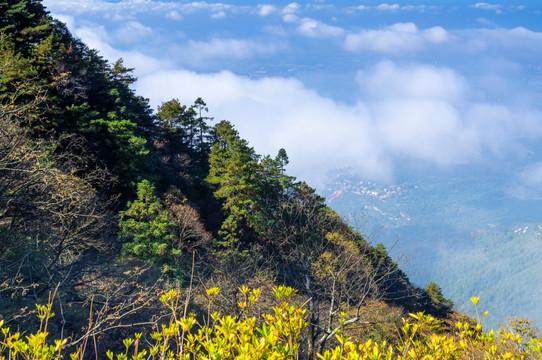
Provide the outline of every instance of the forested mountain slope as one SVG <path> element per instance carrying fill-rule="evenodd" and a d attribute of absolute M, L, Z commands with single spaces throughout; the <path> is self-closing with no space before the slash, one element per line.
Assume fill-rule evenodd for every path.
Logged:
<path fill-rule="evenodd" d="M 207 105 L 200 97 L 191 105 L 183 105 L 177 98 L 164 103 L 155 111 L 129 87 L 136 80 L 120 59 L 112 65 L 69 33 L 65 26 L 50 17 L 39 0 L 0 1 L 0 320 L 28 334 L 36 326 L 34 304 L 51 303 L 58 317 L 51 320 L 49 330 L 53 337 L 66 339 L 65 346 L 80 350 L 91 338 L 95 345 L 87 354 L 103 354 L 107 348 L 121 347 L 118 338 L 164 322 L 158 296 L 171 288 L 182 288 L 185 317 L 189 310 L 200 320 L 205 313 L 209 288 L 221 287 L 220 294 L 212 302 L 222 314 L 241 315 L 244 284 L 262 288 L 261 305 L 250 309 L 257 315 L 273 307 L 271 287 L 281 284 L 297 288 L 306 312 L 306 328 L 301 335 L 299 354 L 308 359 L 337 342 L 337 330 L 360 338 L 398 339 L 389 329 L 397 329 L 405 312 L 422 311 L 444 318 L 455 314 L 435 283 L 424 289 L 415 289 L 381 244 L 373 247 L 364 237 L 345 223 L 310 186 L 287 174 L 288 155 L 284 149 L 275 156 L 261 156 L 239 135 L 230 121 L 216 121 L 206 117 Z M 36 309 L 43 323 L 43 308 Z"/>

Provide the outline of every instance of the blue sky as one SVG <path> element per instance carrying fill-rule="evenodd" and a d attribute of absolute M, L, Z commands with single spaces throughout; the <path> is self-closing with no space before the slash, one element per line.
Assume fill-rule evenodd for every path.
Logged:
<path fill-rule="evenodd" d="M 385 3 L 377 1 L 277 1 L 273 2 L 239 1 L 229 3 L 138 0 L 131 1 L 43 0 L 51 14 L 65 22 L 75 35 L 111 61 L 123 57 L 127 65 L 136 68 L 138 93 L 149 98 L 153 107 L 175 97 L 188 104 L 201 95 L 208 103 L 211 117 L 231 120 L 242 135 L 260 154 L 275 154 L 283 146 L 290 156 L 289 172 L 314 184 L 324 179 L 328 170 L 338 166 L 355 166 L 366 178 L 392 181 L 402 163 L 409 162 L 445 169 L 463 165 L 516 163 L 512 176 L 517 197 L 542 197 L 542 123 L 542 3 L 537 1 L 487 3 L 472 1 L 406 1 Z"/>

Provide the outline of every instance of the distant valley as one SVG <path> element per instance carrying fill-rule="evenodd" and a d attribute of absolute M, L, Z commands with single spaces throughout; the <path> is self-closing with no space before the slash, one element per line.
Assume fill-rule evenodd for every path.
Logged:
<path fill-rule="evenodd" d="M 474 170 L 469 165 L 458 171 L 417 169 L 403 172 L 394 182 L 387 183 L 364 180 L 355 170 L 343 169 L 336 171 L 321 191 L 331 206 L 374 242 L 382 242 L 399 261 L 414 283 L 422 287 L 433 280 L 442 287 L 445 295 L 453 301 L 458 309 L 470 313 L 474 310 L 468 299 L 472 296 L 480 296 L 482 310 L 488 310 L 487 325 L 493 327 L 510 317 L 522 315 L 542 325 L 542 309 L 538 306 L 542 291 L 537 285 L 542 279 L 542 263 L 538 260 L 542 250 L 542 200 L 521 200 L 510 195 L 511 180 L 497 169 Z"/>

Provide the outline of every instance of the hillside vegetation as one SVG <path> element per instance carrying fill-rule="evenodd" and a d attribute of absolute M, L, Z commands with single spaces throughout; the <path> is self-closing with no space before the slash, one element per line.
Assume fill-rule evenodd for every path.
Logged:
<path fill-rule="evenodd" d="M 51 18 L 38 0 L 0 0 L 0 328 L 0 358 L 53 359 L 75 354 L 71 358 L 217 358 L 316 358 L 319 353 L 325 358 L 421 358 L 425 353 L 440 359 L 479 353 L 492 357 L 529 356 L 541 350 L 537 338 L 527 326 L 499 337 L 483 333 L 479 323 L 456 314 L 436 283 L 416 289 L 382 246 L 368 243 L 363 236 L 343 221 L 309 185 L 287 174 L 288 155 L 283 148 L 274 156 L 257 154 L 228 121 L 215 121 L 207 116 L 207 104 L 199 97 L 190 106 L 175 98 L 160 105 L 155 113 L 130 87 L 136 80 L 121 59 L 112 64 L 72 36 L 64 25 Z M 366 344 L 356 349 L 351 341 Z"/>

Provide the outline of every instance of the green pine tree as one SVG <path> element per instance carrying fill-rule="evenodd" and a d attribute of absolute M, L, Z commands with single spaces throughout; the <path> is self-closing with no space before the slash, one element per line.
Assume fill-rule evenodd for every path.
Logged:
<path fill-rule="evenodd" d="M 248 146 L 247 141 L 240 138 L 238 134 L 229 121 L 222 121 L 214 127 L 214 134 L 217 140 L 211 149 L 209 160 L 210 169 L 206 181 L 216 187 L 214 194 L 216 198 L 222 200 L 223 211 L 226 218 L 218 232 L 222 239 L 221 245 L 236 248 L 243 248 L 252 235 L 254 227 L 261 215 L 261 204 L 258 171 L 259 167 L 258 160 L 253 148 Z"/>
<path fill-rule="evenodd" d="M 127 203 L 127 210 L 119 212 L 119 219 L 120 237 L 126 240 L 123 246 L 123 254 L 129 256 L 133 256 L 139 259 L 174 265 L 178 263 L 182 251 L 174 247 L 175 233 L 175 223 L 168 212 L 164 210 L 162 203 L 156 194 L 154 186 L 148 180 L 143 180 L 137 186 L 137 200 Z"/>

